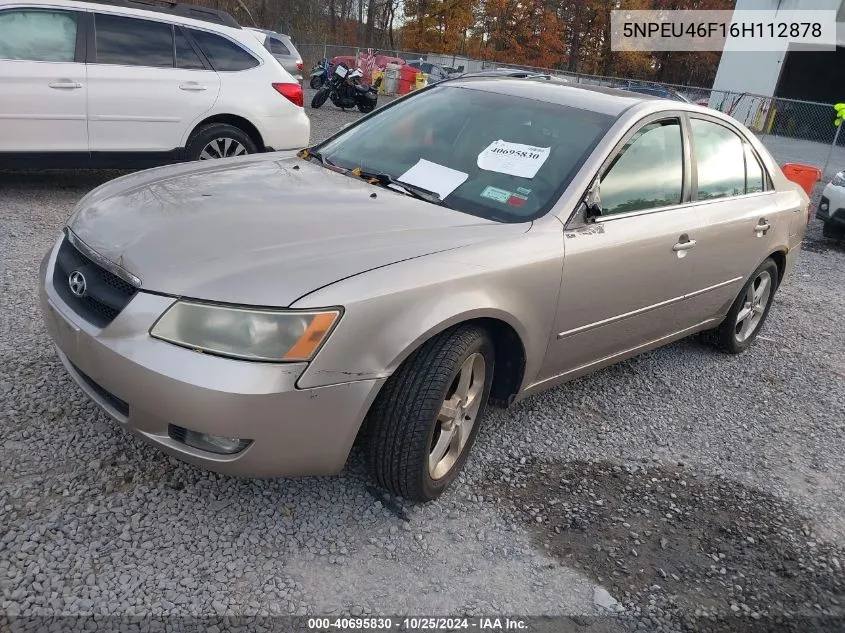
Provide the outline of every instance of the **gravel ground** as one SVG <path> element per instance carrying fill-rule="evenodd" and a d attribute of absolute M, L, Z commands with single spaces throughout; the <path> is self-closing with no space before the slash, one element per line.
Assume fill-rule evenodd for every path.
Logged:
<path fill-rule="evenodd" d="M 78 198 L 117 172 L 0 173 L 0 332 L 0 615 L 116 614 L 239 615 L 315 614 L 566 615 L 578 630 L 742 631 L 779 622 L 782 631 L 800 618 L 804 630 L 842 630 L 845 517 L 845 341 L 845 247 L 823 239 L 814 221 L 793 275 L 780 290 L 764 331 L 754 346 L 739 358 L 715 353 L 695 340 L 680 341 L 489 415 L 464 474 L 438 502 L 423 506 L 386 500 L 370 486 L 357 452 L 341 477 L 253 481 L 215 475 L 171 459 L 120 430 L 87 401 L 61 368 L 41 322 L 35 294 L 38 264 Z M 359 115 L 328 106 L 310 113 L 316 141 Z"/>

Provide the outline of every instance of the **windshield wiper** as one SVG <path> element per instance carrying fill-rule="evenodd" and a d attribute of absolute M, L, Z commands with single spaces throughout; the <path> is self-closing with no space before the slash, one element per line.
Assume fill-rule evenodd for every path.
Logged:
<path fill-rule="evenodd" d="M 298 156 L 306 160 L 313 158 L 317 159 L 321 165 L 335 167 L 335 166 L 329 159 L 325 158 L 321 152 L 317 151 L 313 151 L 309 148 L 306 148 L 299 152 Z"/>
<path fill-rule="evenodd" d="M 443 205 L 443 201 L 437 193 L 418 186 L 398 181 L 392 178 L 389 174 L 383 173 L 366 172 L 355 168 L 352 172 L 364 179 L 368 180 L 373 184 L 378 184 L 384 187 L 393 187 L 398 188 L 415 198 L 439 205 Z"/>

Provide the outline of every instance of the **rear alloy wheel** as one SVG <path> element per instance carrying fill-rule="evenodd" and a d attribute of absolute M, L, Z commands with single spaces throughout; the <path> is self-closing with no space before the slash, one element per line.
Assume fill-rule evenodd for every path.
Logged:
<path fill-rule="evenodd" d="M 472 325 L 457 326 L 433 338 L 412 354 L 386 382 L 367 416 L 364 445 L 370 471 L 374 479 L 393 494 L 412 501 L 430 501 L 438 497 L 452 482 L 463 466 L 479 430 L 489 394 L 494 368 L 493 344 L 486 330 Z"/>
<path fill-rule="evenodd" d="M 219 123 L 212 123 L 198 129 L 188 142 L 186 149 L 187 159 L 191 161 L 204 160 L 212 160 L 222 158 L 228 158 L 257 153 L 258 149 L 254 141 L 242 130 L 229 124 Z"/>
<path fill-rule="evenodd" d="M 746 350 L 757 336 L 765 321 L 779 283 L 778 267 L 773 260 L 767 259 L 753 273 L 739 294 L 722 324 L 714 329 L 704 333 L 705 339 L 716 347 L 732 354 L 737 354 Z"/>

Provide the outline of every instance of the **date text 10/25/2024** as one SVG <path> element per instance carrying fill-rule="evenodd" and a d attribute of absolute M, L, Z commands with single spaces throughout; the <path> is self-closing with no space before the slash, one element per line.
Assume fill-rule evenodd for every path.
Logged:
<path fill-rule="evenodd" d="M 391 630 L 415 632 L 420 631 L 436 632 L 472 630 L 498 630 L 527 631 L 530 627 L 525 619 L 509 617 L 461 617 L 457 618 L 439 617 L 405 617 L 399 618 L 377 617 L 354 617 L 344 618 L 316 617 L 307 619 L 307 628 L 308 632 L 351 631 L 387 631 Z"/>

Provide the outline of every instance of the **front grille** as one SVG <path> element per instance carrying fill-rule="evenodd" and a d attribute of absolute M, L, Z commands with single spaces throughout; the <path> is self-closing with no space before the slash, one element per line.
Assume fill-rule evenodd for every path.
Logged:
<path fill-rule="evenodd" d="M 129 413 L 129 405 L 124 401 L 105 389 L 79 369 L 75 364 L 71 363 L 73 368 L 87 386 L 99 396 L 103 400 L 124 417 L 128 417 Z"/>
<path fill-rule="evenodd" d="M 109 324 L 128 304 L 138 291 L 135 287 L 100 266 L 78 251 L 66 238 L 59 248 L 54 269 L 53 284 L 58 294 L 74 312 L 96 326 L 102 328 Z M 84 276 L 86 288 L 83 296 L 77 296 L 71 290 L 69 278 L 76 270 Z"/>

